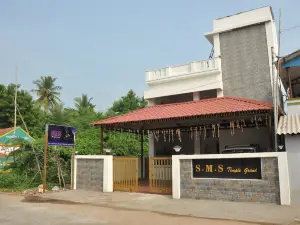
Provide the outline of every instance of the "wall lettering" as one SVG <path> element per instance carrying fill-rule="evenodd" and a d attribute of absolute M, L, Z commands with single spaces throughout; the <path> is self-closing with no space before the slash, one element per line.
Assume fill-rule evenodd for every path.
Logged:
<path fill-rule="evenodd" d="M 261 170 L 261 158 L 224 158 L 222 159 L 192 159 L 193 175 L 194 178 L 215 178 L 236 179 L 262 179 Z"/>

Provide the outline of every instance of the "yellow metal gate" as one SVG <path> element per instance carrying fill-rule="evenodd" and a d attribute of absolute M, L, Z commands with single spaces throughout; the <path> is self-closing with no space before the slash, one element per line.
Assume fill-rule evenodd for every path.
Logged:
<path fill-rule="evenodd" d="M 114 157 L 113 160 L 113 187 L 114 191 L 126 191 L 133 192 L 137 191 L 138 187 L 138 158 L 133 158 L 127 157 L 129 158 L 118 157 Z"/>
<path fill-rule="evenodd" d="M 150 192 L 155 193 L 171 194 L 172 192 L 172 158 L 166 157 L 152 157 L 154 158 L 149 158 L 149 174 Z"/>

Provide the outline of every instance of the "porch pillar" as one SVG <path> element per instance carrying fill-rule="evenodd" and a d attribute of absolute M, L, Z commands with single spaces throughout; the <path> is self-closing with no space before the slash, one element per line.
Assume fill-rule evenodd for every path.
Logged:
<path fill-rule="evenodd" d="M 149 143 L 149 158 L 152 157 L 154 157 L 155 153 L 154 155 L 154 138 L 153 134 L 149 134 L 149 139 L 148 137 Z"/>
<path fill-rule="evenodd" d="M 141 143 L 141 179 L 145 178 L 144 177 L 144 156 L 143 141 L 144 143 L 143 139 L 143 135 L 144 136 L 142 132 L 140 141 Z"/>
<path fill-rule="evenodd" d="M 103 155 L 104 155 L 104 144 L 103 142 L 104 140 L 103 141 L 104 137 L 103 139 L 104 134 L 103 136 L 104 130 L 103 126 L 101 126 L 100 129 L 100 154 Z"/>
<path fill-rule="evenodd" d="M 197 136 L 195 131 L 194 136 L 194 154 L 200 154 L 200 132 L 197 132 Z M 201 100 L 200 99 L 200 92 L 193 92 L 193 101 Z"/>
<path fill-rule="evenodd" d="M 149 158 L 152 157 L 154 157 L 155 153 L 154 151 L 155 151 L 154 149 L 155 145 L 154 138 L 153 134 L 149 134 L 148 136 L 149 146 Z M 156 99 L 149 99 L 147 100 L 148 102 L 148 106 L 152 106 L 156 105 L 155 100 Z"/>

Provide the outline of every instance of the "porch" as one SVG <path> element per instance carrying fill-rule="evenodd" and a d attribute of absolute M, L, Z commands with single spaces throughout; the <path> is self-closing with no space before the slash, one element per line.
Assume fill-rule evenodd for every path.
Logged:
<path fill-rule="evenodd" d="M 227 146 L 236 145 L 251 145 L 255 146 L 255 152 L 272 152 L 274 131 L 272 130 L 271 117 L 272 104 L 245 99 L 227 97 L 225 98 L 216 98 L 204 100 L 148 107 L 123 115 L 96 122 L 91 125 L 101 126 L 101 139 L 103 136 L 103 132 L 125 132 L 134 134 L 141 140 L 141 155 L 139 159 L 130 157 L 114 157 L 114 174 L 115 190 L 144 191 L 150 190 L 150 192 L 161 193 L 171 193 L 172 181 L 172 166 L 171 159 L 173 155 L 218 154 L 224 153 L 223 151 Z M 145 135 L 148 135 L 149 145 L 149 158 L 144 156 L 143 143 Z M 101 153 L 104 153 L 102 138 Z M 150 187 L 145 187 L 148 183 Z M 130 134 L 128 138 L 133 137 Z M 142 188 L 140 184 L 144 184 Z"/>
<path fill-rule="evenodd" d="M 149 190 L 153 193 L 165 193 L 171 189 L 173 198 L 190 198 L 211 199 L 235 201 L 253 201 L 283 204 L 289 204 L 289 195 L 288 188 L 283 185 L 287 182 L 285 153 L 276 153 L 273 146 L 274 134 L 272 122 L 272 104 L 240 98 L 224 97 L 182 103 L 151 106 L 132 112 L 93 123 L 92 125 L 101 127 L 101 153 L 104 154 L 103 137 L 103 132 L 124 132 L 135 134 L 141 141 L 141 159 L 145 158 L 143 148 L 144 137 L 148 134 L 149 144 Z M 111 160 L 113 169 L 102 172 L 105 176 L 109 176 L 110 172 L 113 179 L 112 190 L 138 191 L 140 180 L 146 178 L 145 171 L 145 161 L 137 158 L 121 158 L 115 157 Z M 232 154 L 226 154 L 230 145 L 238 146 L 242 149 L 248 146 L 251 151 Z M 205 180 L 205 182 L 199 182 L 199 178 Z M 83 176 L 83 183 L 88 183 Z"/>

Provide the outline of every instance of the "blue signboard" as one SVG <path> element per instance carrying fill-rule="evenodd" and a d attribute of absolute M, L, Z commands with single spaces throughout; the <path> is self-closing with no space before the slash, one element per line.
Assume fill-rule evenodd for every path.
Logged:
<path fill-rule="evenodd" d="M 48 135 L 48 145 L 55 146 L 74 146 L 75 140 L 75 134 L 76 130 L 74 127 L 57 125 L 47 125 L 48 129 L 47 131 Z"/>

